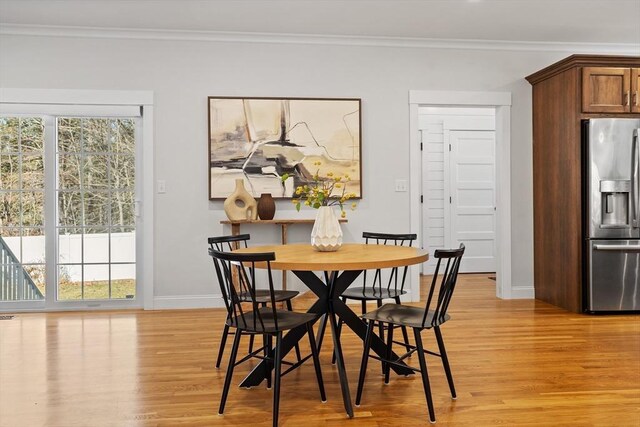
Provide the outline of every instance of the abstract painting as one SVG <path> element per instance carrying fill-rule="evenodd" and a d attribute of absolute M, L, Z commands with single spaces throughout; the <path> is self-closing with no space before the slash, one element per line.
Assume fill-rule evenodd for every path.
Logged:
<path fill-rule="evenodd" d="M 256 198 L 263 193 L 271 193 L 274 198 L 292 198 L 296 187 L 312 182 L 315 174 L 321 178 L 331 176 L 348 176 L 347 192 L 355 193 L 357 198 L 361 198 L 361 99 L 257 98 L 209 97 L 209 199 L 224 199 L 234 191 L 236 179 L 243 179 L 247 190 Z M 284 173 L 294 178 L 282 182 L 281 177 Z"/>

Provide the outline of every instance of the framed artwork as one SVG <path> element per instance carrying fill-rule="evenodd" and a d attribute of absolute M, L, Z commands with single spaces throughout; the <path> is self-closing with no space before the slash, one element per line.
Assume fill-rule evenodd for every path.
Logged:
<path fill-rule="evenodd" d="M 235 190 L 235 179 L 243 179 L 247 190 L 256 198 L 263 193 L 271 193 L 274 198 L 293 198 L 296 187 L 311 182 L 314 175 L 321 177 L 348 175 L 347 191 L 361 198 L 361 99 L 337 99 L 208 97 L 209 126 L 209 199 L 214 200 L 225 199 Z M 285 173 L 292 177 L 282 183 L 281 178 Z"/>

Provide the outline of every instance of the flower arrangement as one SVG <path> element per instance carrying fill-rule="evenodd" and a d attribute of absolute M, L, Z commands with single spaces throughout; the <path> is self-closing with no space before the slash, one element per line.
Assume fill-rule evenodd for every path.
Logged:
<path fill-rule="evenodd" d="M 318 167 L 311 183 L 296 187 L 295 191 L 295 195 L 292 201 L 298 212 L 303 204 L 317 209 L 323 206 L 332 206 L 339 205 L 341 212 L 341 217 L 345 219 L 346 215 L 345 206 L 348 200 L 355 198 L 356 194 L 346 192 L 347 183 L 351 180 L 348 174 L 341 176 L 336 175 L 331 172 L 326 173 L 326 177 L 321 177 L 319 166 L 321 166 L 321 162 L 317 161 L 312 164 Z M 286 181 L 291 176 L 285 173 L 281 178 L 282 182 Z M 355 210 L 357 205 L 354 201 L 351 205 L 351 210 Z M 338 193 L 334 195 L 334 191 Z"/>

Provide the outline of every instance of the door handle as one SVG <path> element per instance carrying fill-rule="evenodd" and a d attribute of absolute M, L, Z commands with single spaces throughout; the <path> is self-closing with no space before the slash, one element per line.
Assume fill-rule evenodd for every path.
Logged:
<path fill-rule="evenodd" d="M 640 246 L 638 245 L 634 246 L 624 245 L 607 245 L 595 244 L 593 249 L 604 251 L 613 251 L 636 252 L 640 252 Z"/>
<path fill-rule="evenodd" d="M 635 129 L 633 133 L 632 148 L 632 166 L 631 191 L 632 227 L 636 228 L 640 227 L 640 224 L 638 220 L 638 214 L 640 210 L 640 188 L 639 190 L 640 182 L 640 154 L 639 139 L 640 129 Z"/>

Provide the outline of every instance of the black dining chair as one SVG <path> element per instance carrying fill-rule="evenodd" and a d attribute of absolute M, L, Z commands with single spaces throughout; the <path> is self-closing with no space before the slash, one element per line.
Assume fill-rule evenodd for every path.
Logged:
<path fill-rule="evenodd" d="M 250 359 L 251 354 L 236 362 L 241 335 L 262 335 L 265 343 L 263 359 L 268 361 L 267 387 L 271 388 L 271 370 L 273 370 L 274 393 L 273 398 L 273 427 L 278 426 L 278 420 L 281 377 L 299 366 L 310 357 L 313 359 L 321 400 L 325 403 L 326 397 L 313 328 L 313 323 L 318 319 L 315 313 L 303 313 L 278 309 L 276 305 L 276 292 L 273 285 L 271 262 L 275 260 L 275 253 L 261 253 L 243 254 L 222 252 L 209 248 L 209 253 L 213 259 L 217 276 L 220 283 L 228 314 L 226 324 L 235 330 L 235 335 L 225 379 L 219 410 L 219 414 L 223 414 L 234 369 L 239 364 Z M 281 352 L 283 332 L 296 328 L 302 326 L 306 327 L 311 353 L 282 373 L 283 356 Z M 259 262 L 267 272 L 268 295 L 259 297 L 255 274 L 256 266 Z M 265 298 L 270 302 L 268 306 L 263 305 Z M 275 347 L 272 348 L 272 337 L 275 337 Z"/>
<path fill-rule="evenodd" d="M 231 251 L 242 247 L 247 248 L 250 238 L 250 234 L 242 234 L 238 235 L 230 235 L 214 237 L 208 237 L 208 243 L 210 248 L 219 251 Z M 289 311 L 292 311 L 292 305 L 291 300 L 300 293 L 297 291 L 274 290 L 276 303 L 284 303 Z M 225 322 L 217 357 L 215 367 L 219 369 L 229 333 L 229 326 Z M 263 306 L 269 303 L 269 295 L 267 290 L 256 290 L 258 299 L 262 301 Z M 254 343 L 254 335 L 250 335 L 249 346 L 249 354 L 253 353 Z M 301 355 L 298 344 L 295 348 L 297 360 L 300 361 Z M 240 297 L 244 297 L 242 293 Z"/>
<path fill-rule="evenodd" d="M 436 421 L 426 364 L 425 353 L 436 356 L 441 358 L 453 400 L 457 397 L 440 327 L 451 318 L 447 312 L 456 284 L 460 263 L 466 247 L 462 243 L 458 249 L 436 250 L 433 256 L 438 260 L 431 284 L 425 308 L 392 304 L 385 304 L 381 307 L 362 316 L 368 324 L 358 384 L 356 400 L 356 406 L 360 406 L 368 361 L 370 357 L 383 362 L 384 370 L 384 383 L 389 384 L 390 365 L 404 366 L 399 363 L 415 351 L 419 359 L 420 369 L 409 367 L 415 372 L 420 372 L 426 397 L 430 422 Z M 413 348 L 397 359 L 391 360 L 394 327 L 388 327 L 387 346 L 387 355 L 383 358 L 370 354 L 371 342 L 375 323 L 379 323 L 412 328 L 416 344 Z M 433 329 L 439 350 L 438 354 L 424 349 L 421 338 L 421 332 L 425 329 Z M 442 261 L 446 261 L 434 309 L 430 309 Z"/>
<path fill-rule="evenodd" d="M 367 271 L 363 271 L 363 286 L 357 287 L 350 287 L 340 295 L 344 303 L 348 299 L 361 301 L 361 313 L 365 314 L 367 311 L 366 305 L 368 301 L 376 301 L 377 307 L 381 307 L 383 299 L 393 299 L 397 305 L 401 303 L 400 297 L 407 293 L 404 288 L 408 270 L 408 265 L 402 268 L 396 267 L 390 269 L 385 269 L 385 275 L 387 271 L 389 275 L 388 280 L 384 280 L 385 284 L 383 286 L 383 269 L 378 269 L 374 271 L 372 280 L 368 283 L 367 276 Z M 403 246 L 411 246 L 418 236 L 415 234 L 398 234 L 367 232 L 363 232 L 363 236 L 366 244 L 377 244 Z M 410 349 L 410 345 L 406 327 L 401 327 L 404 343 L 396 342 L 396 343 L 405 345 L 406 349 Z M 379 333 L 380 337 L 384 342 L 384 327 L 379 324 Z M 342 320 L 338 325 L 337 333 L 340 334 L 342 327 Z M 335 352 L 331 362 L 335 364 Z"/>

